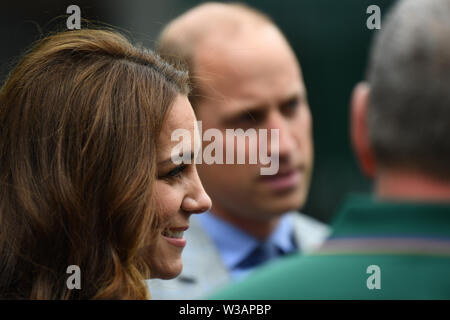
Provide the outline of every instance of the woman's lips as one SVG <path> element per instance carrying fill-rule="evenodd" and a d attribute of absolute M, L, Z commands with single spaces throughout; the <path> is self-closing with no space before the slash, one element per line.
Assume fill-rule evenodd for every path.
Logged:
<path fill-rule="evenodd" d="M 177 238 L 173 238 L 167 237 L 163 235 L 164 238 L 171 244 L 178 247 L 184 248 L 187 242 L 185 238 L 180 238 L 182 239 Z"/>
<path fill-rule="evenodd" d="M 293 169 L 286 171 L 277 173 L 276 175 L 268 176 L 261 176 L 261 181 L 266 185 L 273 191 L 283 191 L 297 187 L 300 182 L 301 174 L 299 169 Z"/>
<path fill-rule="evenodd" d="M 163 238 L 171 244 L 177 247 L 181 247 L 181 248 L 185 247 L 187 240 L 183 237 L 184 231 L 188 229 L 188 227 L 179 227 L 177 228 L 171 228 L 165 229 L 162 233 Z"/>

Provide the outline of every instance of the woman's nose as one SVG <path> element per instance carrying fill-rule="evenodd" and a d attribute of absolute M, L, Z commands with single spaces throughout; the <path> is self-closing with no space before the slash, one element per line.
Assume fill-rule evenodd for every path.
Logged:
<path fill-rule="evenodd" d="M 198 176 L 197 176 L 195 180 L 195 186 L 192 191 L 187 194 L 183 200 L 182 205 L 182 209 L 187 212 L 193 214 L 198 214 L 207 211 L 212 207 L 212 203 L 210 198 L 204 189 L 202 184 Z"/>
<path fill-rule="evenodd" d="M 184 211 L 193 214 L 197 214 L 202 213 L 210 209 L 212 204 L 210 197 L 207 194 L 202 187 L 202 192 L 194 197 L 190 196 L 186 196 L 183 201 L 182 208 Z"/>

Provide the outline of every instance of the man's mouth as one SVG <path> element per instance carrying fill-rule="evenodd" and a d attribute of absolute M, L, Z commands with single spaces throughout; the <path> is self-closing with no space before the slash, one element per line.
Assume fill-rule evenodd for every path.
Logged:
<path fill-rule="evenodd" d="M 277 192 L 284 191 L 296 188 L 299 184 L 301 179 L 301 170 L 296 168 L 297 169 L 287 169 L 282 171 L 280 170 L 277 174 L 269 176 L 261 176 L 261 181 L 266 185 L 272 190 Z"/>

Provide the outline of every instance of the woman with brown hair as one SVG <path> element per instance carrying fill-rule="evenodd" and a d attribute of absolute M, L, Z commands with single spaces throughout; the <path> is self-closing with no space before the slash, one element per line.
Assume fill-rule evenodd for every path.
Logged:
<path fill-rule="evenodd" d="M 185 242 L 182 233 L 188 226 L 189 215 L 209 209 L 211 203 L 201 184 L 194 164 L 175 165 L 170 159 L 177 143 L 171 141 L 171 132 L 180 127 L 193 133 L 195 117 L 186 96 L 188 92 L 188 76 L 186 72 L 169 65 L 152 52 L 133 46 L 122 36 L 112 31 L 100 30 L 78 30 L 54 34 L 38 42 L 22 59 L 7 78 L 0 92 L 0 299 L 144 299 L 150 296 L 143 280 L 150 277 L 172 278 L 182 270 L 181 252 Z M 77 265 L 81 273 L 81 289 L 70 289 L 67 285 L 67 267 Z"/>

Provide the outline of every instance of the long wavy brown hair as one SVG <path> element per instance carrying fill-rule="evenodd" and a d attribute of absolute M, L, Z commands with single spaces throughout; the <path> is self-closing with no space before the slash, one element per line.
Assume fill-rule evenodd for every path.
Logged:
<path fill-rule="evenodd" d="M 152 188 L 156 175 L 156 154 L 159 134 L 164 120 L 177 95 L 188 93 L 188 73 L 168 64 L 151 51 L 133 46 L 125 37 L 113 31 L 86 29 L 53 34 L 37 42 L 24 56 L 7 78 L 0 92 L 0 298 L 17 299 L 144 299 L 150 296 L 143 280 L 150 276 L 150 269 L 138 251 L 151 242 L 159 227 L 158 213 L 153 210 Z M 70 274 L 66 273 L 68 265 L 78 265 L 81 271 L 81 290 L 67 288 L 66 282 Z"/>

